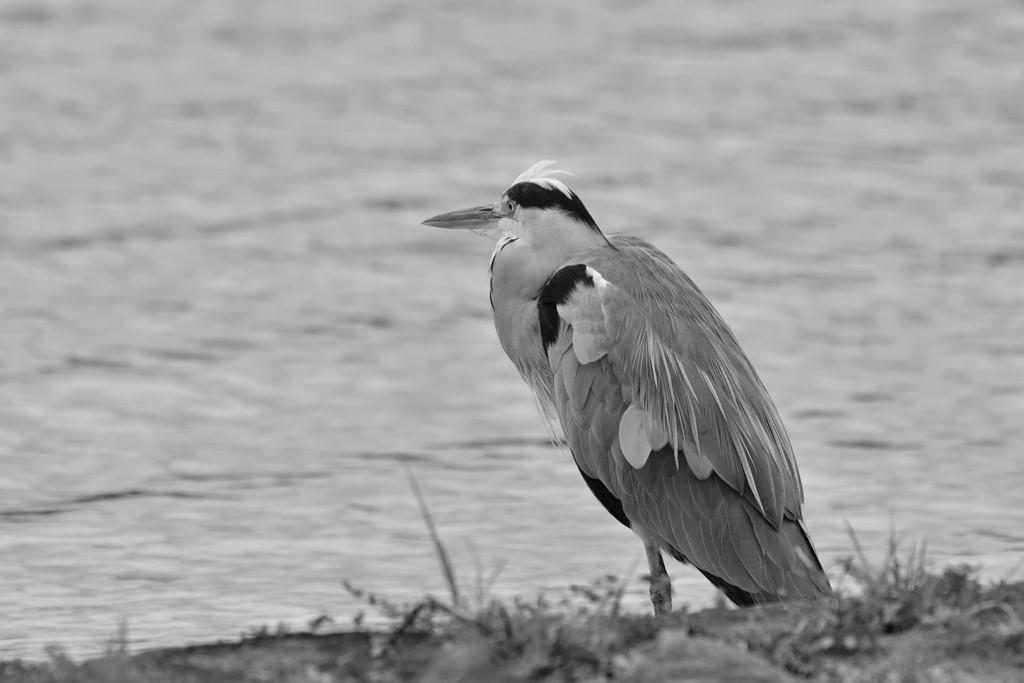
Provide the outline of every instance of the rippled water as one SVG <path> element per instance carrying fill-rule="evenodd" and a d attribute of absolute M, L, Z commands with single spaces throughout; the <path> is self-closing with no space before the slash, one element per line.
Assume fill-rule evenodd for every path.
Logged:
<path fill-rule="evenodd" d="M 909 539 L 927 538 L 932 561 L 980 563 L 987 578 L 1002 578 L 1024 559 L 1024 269 L 1023 28 L 1011 3 L 888 3 L 875 14 L 857 4 L 782 4 L 648 3 L 624 13 L 587 3 L 469 5 L 382 3 L 153 3 L 67 1 L 6 6 L 0 14 L 0 649 L 0 656 L 40 657 L 45 643 L 60 642 L 78 656 L 96 651 L 124 617 L 139 648 L 229 637 L 255 625 L 333 615 L 342 622 L 361 608 L 340 586 L 343 579 L 401 601 L 445 589 L 400 461 L 414 470 L 465 583 L 507 560 L 493 592 L 520 595 L 643 568 L 641 545 L 594 502 L 566 455 L 549 446 L 531 400 L 495 339 L 487 305 L 487 241 L 417 225 L 426 215 L 492 200 L 530 162 L 553 157 L 580 176 L 573 184 L 603 228 L 646 236 L 679 261 L 729 320 L 779 406 L 803 471 L 808 525 L 827 566 L 851 551 L 845 520 L 879 556 L 891 522 Z M 714 598 L 705 580 L 674 564 L 677 602 L 704 605 Z M 645 586 L 632 581 L 629 605 L 644 610 Z"/>

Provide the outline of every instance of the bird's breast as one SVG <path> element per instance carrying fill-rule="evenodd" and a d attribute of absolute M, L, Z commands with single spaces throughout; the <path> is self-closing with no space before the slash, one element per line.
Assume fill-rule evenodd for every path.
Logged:
<path fill-rule="evenodd" d="M 492 303 L 495 328 L 502 347 L 523 378 L 540 402 L 547 407 L 552 406 L 553 382 L 547 358 L 541 341 L 540 328 L 536 300 L 527 297 L 503 295 L 501 287 L 496 287 L 492 286 Z"/>

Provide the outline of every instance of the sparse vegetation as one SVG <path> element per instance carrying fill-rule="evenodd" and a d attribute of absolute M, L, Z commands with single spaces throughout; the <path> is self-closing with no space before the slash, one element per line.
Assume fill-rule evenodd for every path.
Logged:
<path fill-rule="evenodd" d="M 879 564 L 871 563 L 851 529 L 854 553 L 843 562 L 837 600 L 824 603 L 766 607 L 747 610 L 718 608 L 691 614 L 684 611 L 663 619 L 621 612 L 624 581 L 608 575 L 587 586 L 573 586 L 558 597 L 542 596 L 505 602 L 487 597 L 488 582 L 478 567 L 475 594 L 472 599 L 457 590 L 455 571 L 434 528 L 427 523 L 450 590 L 450 602 L 430 597 L 404 606 L 346 583 L 347 589 L 392 622 L 389 630 L 365 630 L 358 615 L 352 632 L 316 634 L 331 622 L 326 617 L 310 623 L 310 632 L 294 633 L 285 628 L 264 628 L 247 633 L 239 642 L 149 652 L 130 656 L 124 626 L 100 659 L 77 664 L 53 647 L 45 664 L 0 663 L 0 680 L 16 683 L 161 683 L 165 681 L 373 681 L 640 681 L 679 680 L 699 673 L 706 680 L 735 680 L 741 673 L 751 680 L 793 680 L 871 682 L 1020 681 L 1024 676 L 1024 582 L 982 584 L 974 567 L 963 565 L 928 571 L 925 544 L 911 544 L 904 553 L 894 533 Z"/>

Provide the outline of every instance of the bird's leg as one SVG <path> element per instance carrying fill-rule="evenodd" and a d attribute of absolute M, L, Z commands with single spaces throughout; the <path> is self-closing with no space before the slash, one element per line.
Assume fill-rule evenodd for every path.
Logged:
<path fill-rule="evenodd" d="M 671 582 L 658 546 L 653 543 L 645 542 L 645 547 L 650 573 L 650 596 L 655 615 L 666 615 L 670 613 L 672 608 L 671 595 Z"/>

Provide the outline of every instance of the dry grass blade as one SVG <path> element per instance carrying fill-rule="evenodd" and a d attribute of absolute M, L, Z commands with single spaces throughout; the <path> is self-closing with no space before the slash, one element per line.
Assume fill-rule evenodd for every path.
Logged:
<path fill-rule="evenodd" d="M 639 558 L 634 558 L 626 573 L 619 582 L 614 592 L 613 597 L 611 613 L 613 617 L 618 616 L 621 610 L 622 601 L 629 584 L 633 577 L 639 564 Z"/>
<path fill-rule="evenodd" d="M 1019 561 L 1015 563 L 1002 579 L 1005 582 L 1009 582 L 1024 565 L 1024 556 Z"/>
<path fill-rule="evenodd" d="M 488 597 L 494 584 L 507 564 L 507 558 L 501 558 L 489 574 L 485 578 L 483 564 L 475 547 L 472 543 L 468 543 L 467 546 L 473 558 L 476 571 L 475 573 L 476 587 L 475 597 L 476 601 L 475 610 L 485 610 Z"/>
<path fill-rule="evenodd" d="M 495 583 L 508 563 L 507 558 L 500 558 L 486 579 L 483 586 L 484 590 L 484 597 L 486 598 L 489 594 Z"/>
<path fill-rule="evenodd" d="M 965 612 L 971 617 L 977 617 L 980 613 L 991 610 L 1002 612 L 1008 620 L 1010 626 L 1014 633 L 1019 633 L 1024 631 L 1024 624 L 1013 607 L 1003 601 L 988 600 L 978 603 Z"/>
<path fill-rule="evenodd" d="M 462 601 L 453 569 L 446 550 L 437 532 L 424 497 L 416 479 L 408 465 L 401 463 L 404 469 L 426 525 L 440 563 L 451 594 L 452 604 L 456 606 L 462 606 Z"/>
<path fill-rule="evenodd" d="M 844 520 L 844 524 L 853 544 L 859 560 L 860 560 L 864 568 L 869 569 L 871 566 L 858 539 L 854 530 L 848 520 Z"/>

